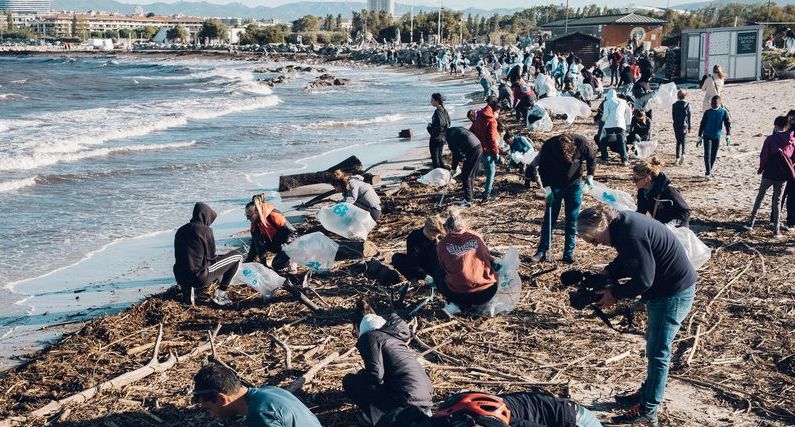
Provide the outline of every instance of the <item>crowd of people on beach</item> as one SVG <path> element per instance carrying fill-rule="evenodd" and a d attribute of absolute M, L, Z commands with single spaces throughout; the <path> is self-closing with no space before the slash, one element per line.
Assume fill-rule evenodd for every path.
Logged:
<path fill-rule="evenodd" d="M 654 108 L 645 108 L 652 96 L 653 55 L 640 50 L 609 49 L 602 64 L 610 71 L 610 83 L 600 65 L 584 63 L 579 57 L 540 50 L 523 54 L 486 55 L 475 66 L 484 101 L 482 108 L 469 111 L 467 126 L 455 126 L 446 110 L 444 95 L 434 92 L 429 100 L 435 111 L 427 128 L 432 169 L 447 169 L 461 183 L 462 193 L 444 217 L 431 214 L 420 228 L 408 232 L 405 253 L 394 254 L 390 263 L 411 285 L 435 290 L 445 298 L 448 314 L 474 313 L 498 294 L 501 267 L 481 235 L 469 228 L 467 209 L 477 203 L 487 205 L 497 198 L 497 165 L 520 169 L 527 189 L 543 189 L 545 210 L 533 263 L 552 262 L 552 234 L 562 207 L 564 211 L 563 263 L 575 266 L 577 237 L 590 244 L 613 247 L 618 255 L 596 274 L 572 269 L 564 277 L 594 290 L 585 304 L 608 310 L 617 300 L 641 298 L 649 317 L 645 335 L 648 364 L 645 381 L 633 392 L 615 396 L 616 403 L 627 410 L 610 421 L 617 424 L 657 425 L 659 408 L 664 399 L 673 340 L 693 305 L 699 273 L 674 229 L 689 229 L 693 214 L 684 197 L 663 171 L 663 162 L 653 155 L 637 160 L 631 167 L 631 180 L 637 190 L 637 211 L 618 210 L 605 203 L 581 210 L 583 193 L 594 188 L 598 168 L 608 164 L 610 150 L 619 154 L 619 167 L 628 167 L 632 149 L 651 138 L 653 121 L 664 120 Z M 412 334 L 405 320 L 395 313 L 380 316 L 365 299 L 357 299 L 351 320 L 352 331 L 365 368 L 343 377 L 341 388 L 360 411 L 361 424 L 382 426 L 601 426 L 601 422 L 584 406 L 571 400 L 534 392 L 499 394 L 461 392 L 434 406 L 434 384 L 407 344 Z M 252 238 L 248 254 L 216 255 L 212 228 L 216 214 L 207 204 L 196 203 L 191 221 L 176 232 L 174 273 L 187 301 L 223 305 L 229 302 L 225 292 L 242 262 L 262 262 L 278 272 L 295 272 L 298 267 L 283 250 L 298 234 L 282 214 L 258 194 L 244 207 Z M 247 388 L 230 368 L 209 363 L 196 374 L 193 401 L 213 415 L 226 418 L 245 416 L 249 426 L 320 426 L 320 422 L 298 398 L 278 387 Z M 760 207 L 770 187 L 774 188 L 771 221 L 773 236 L 780 239 L 795 221 L 795 110 L 776 118 L 760 153 L 761 184 L 746 227 L 755 228 Z M 701 82 L 705 106 L 698 128 L 698 145 L 703 145 L 705 176 L 711 178 L 722 141 L 729 145 L 732 127 L 730 114 L 720 100 L 726 76 L 718 65 Z M 593 137 L 563 131 L 545 140 L 537 152 L 526 131 L 546 116 L 566 119 L 540 105 L 541 99 L 568 96 L 587 102 L 597 101 Z M 376 223 L 383 217 L 379 193 L 360 176 L 336 170 L 331 183 L 345 201 L 369 213 Z M 671 107 L 676 157 L 673 166 L 681 165 L 687 153 L 686 141 L 692 122 L 687 90 L 679 90 Z M 439 51 L 439 72 L 460 72 L 470 65 L 455 52 Z M 480 170 L 486 175 L 480 199 L 474 199 Z M 535 156 L 527 164 L 511 160 L 514 154 Z M 444 160 L 445 144 L 453 158 L 449 167 Z M 780 221 L 782 208 L 786 210 L 786 221 Z"/>

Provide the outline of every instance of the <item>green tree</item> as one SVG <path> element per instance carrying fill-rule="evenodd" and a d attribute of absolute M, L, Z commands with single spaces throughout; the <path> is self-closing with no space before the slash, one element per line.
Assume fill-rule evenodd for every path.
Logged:
<path fill-rule="evenodd" d="M 307 15 L 296 20 L 292 22 L 292 31 L 296 33 L 301 32 L 308 32 L 319 31 L 320 27 L 319 19 L 312 15 Z"/>
<path fill-rule="evenodd" d="M 154 14 L 156 13 L 150 12 L 145 15 L 147 18 L 151 18 L 157 15 Z"/>
<path fill-rule="evenodd" d="M 260 28 L 253 24 L 246 27 L 246 31 L 241 35 L 240 42 L 241 45 L 251 45 L 255 44 L 262 45 L 274 43 L 283 43 L 290 32 L 290 28 L 285 25 L 278 25 Z"/>
<path fill-rule="evenodd" d="M 6 30 L 9 32 L 14 31 L 15 29 L 12 13 L 8 10 L 6 18 L 7 22 Z"/>
<path fill-rule="evenodd" d="M 178 25 L 168 30 L 166 35 L 168 40 L 182 42 L 180 43 L 185 43 L 190 40 L 190 36 L 188 30 L 182 25 Z"/>
<path fill-rule="evenodd" d="M 228 40 L 228 31 L 226 25 L 216 19 L 210 19 L 203 22 L 202 27 L 198 34 L 199 39 L 205 41 L 205 43 L 214 40 L 219 40 L 224 41 Z"/>
<path fill-rule="evenodd" d="M 324 22 L 324 27 L 326 31 L 332 31 L 335 29 L 334 24 L 334 19 L 333 15 L 329 14 L 325 17 Z"/>
<path fill-rule="evenodd" d="M 342 15 L 340 14 L 338 14 L 335 21 L 335 29 L 340 30 L 342 27 Z"/>

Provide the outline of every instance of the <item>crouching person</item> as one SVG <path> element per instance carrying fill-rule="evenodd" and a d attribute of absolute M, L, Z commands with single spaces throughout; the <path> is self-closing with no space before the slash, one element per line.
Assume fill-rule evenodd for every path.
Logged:
<path fill-rule="evenodd" d="M 500 427 L 601 427 L 601 423 L 588 409 L 574 401 L 542 393 L 522 392 L 496 395 L 474 392 L 463 392 L 452 396 L 439 405 L 438 412 L 430 418 L 415 408 L 407 408 L 391 412 L 383 417 L 377 427 L 446 427 L 469 426 Z"/>
<path fill-rule="evenodd" d="M 586 241 L 596 246 L 601 244 L 614 247 L 619 255 L 600 273 L 616 282 L 620 279 L 630 277 L 629 283 L 598 291 L 603 296 L 598 303 L 604 309 L 611 307 L 618 299 L 630 299 L 639 296 L 646 306 L 648 314 L 648 323 L 646 333 L 646 355 L 648 362 L 646 379 L 638 391 L 624 396 L 616 396 L 617 403 L 631 407 L 625 414 L 613 419 L 616 424 L 658 425 L 658 409 L 663 400 L 667 381 L 673 340 L 692 306 L 696 288 L 697 274 L 690 262 L 684 247 L 669 228 L 660 222 L 645 215 L 628 211 L 616 212 L 604 204 L 581 211 L 577 225 L 578 235 Z"/>
<path fill-rule="evenodd" d="M 359 175 L 352 175 L 340 170 L 334 172 L 331 184 L 336 190 L 341 192 L 343 196 L 343 202 L 350 203 L 369 212 L 374 221 L 378 221 L 381 216 L 381 203 L 380 198 L 372 186 L 364 181 L 363 177 Z"/>
<path fill-rule="evenodd" d="M 453 303 L 462 309 L 486 303 L 494 297 L 498 288 L 497 284 L 498 276 L 493 266 L 493 259 L 488 248 L 480 235 L 466 229 L 466 224 L 459 208 L 451 208 L 445 224 L 446 235 L 442 238 L 437 246 L 437 250 L 440 266 L 433 278 L 436 287 L 449 303 Z"/>
<path fill-rule="evenodd" d="M 271 269 L 281 271 L 288 267 L 292 270 L 296 268 L 294 263 L 290 262 L 288 255 L 282 250 L 283 246 L 293 241 L 296 236 L 296 231 L 282 214 L 271 205 L 264 200 L 262 196 L 256 195 L 251 202 L 246 205 L 245 214 L 251 225 L 250 231 L 252 238 L 248 253 L 245 262 L 252 262 L 257 261 L 267 266 L 267 255 L 274 252 L 275 256 L 271 263 Z"/>
<path fill-rule="evenodd" d="M 438 216 L 432 216 L 426 219 L 424 226 L 409 233 L 406 244 L 407 253 L 397 253 L 392 256 L 392 265 L 396 269 L 407 279 L 413 282 L 432 276 L 439 267 L 437 251 L 437 242 L 445 233 L 443 220 Z"/>
<path fill-rule="evenodd" d="M 409 328 L 405 321 L 393 312 L 387 319 L 377 315 L 365 300 L 359 299 L 356 304 L 353 320 L 353 329 L 357 339 L 357 346 L 366 367 L 355 374 L 348 374 L 343 379 L 343 387 L 347 396 L 361 409 L 368 423 L 375 424 L 383 414 L 398 408 L 412 406 L 420 408 L 422 412 L 429 413 L 432 405 L 433 386 L 431 381 L 412 350 L 408 348 L 407 343 L 411 337 Z"/>
<path fill-rule="evenodd" d="M 175 262 L 173 269 L 176 281 L 181 288 L 186 301 L 195 302 L 204 304 L 213 302 L 219 305 L 224 305 L 228 302 L 226 291 L 232 279 L 236 274 L 242 259 L 241 255 L 234 253 L 217 256 L 214 235 L 211 225 L 217 217 L 217 213 L 206 204 L 200 202 L 195 204 L 191 221 L 179 228 L 175 235 L 174 244 Z M 219 287 L 213 292 L 211 286 L 215 281 L 220 281 Z M 191 292 L 195 295 L 195 301 L 191 301 Z"/>
<path fill-rule="evenodd" d="M 206 411 L 213 417 L 224 419 L 232 419 L 246 416 L 246 426 L 253 427 L 271 427 L 275 426 L 294 427 L 321 427 L 320 422 L 302 402 L 289 392 L 281 388 L 269 386 L 258 388 L 248 388 L 242 385 L 241 381 L 232 370 L 218 364 L 207 364 L 194 376 L 193 402 Z"/>

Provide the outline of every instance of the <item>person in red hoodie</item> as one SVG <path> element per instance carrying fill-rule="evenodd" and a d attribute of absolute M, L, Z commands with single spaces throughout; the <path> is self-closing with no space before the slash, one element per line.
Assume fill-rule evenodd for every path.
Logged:
<path fill-rule="evenodd" d="M 793 170 L 793 162 L 795 162 L 795 137 L 788 126 L 787 116 L 780 116 L 775 119 L 774 124 L 775 129 L 774 133 L 765 139 L 760 155 L 760 165 L 757 173 L 762 174 L 759 190 L 748 222 L 744 227 L 749 231 L 753 229 L 757 213 L 768 189 L 773 186 L 772 216 L 774 238 L 782 238 L 779 216 L 781 195 L 783 187 L 787 180 L 795 178 L 795 170 Z"/>
<path fill-rule="evenodd" d="M 262 195 L 255 195 L 250 203 L 246 205 L 245 211 L 246 217 L 251 223 L 251 230 L 252 241 L 245 262 L 251 262 L 258 261 L 267 266 L 267 257 L 269 252 L 277 254 L 270 264 L 273 269 L 279 271 L 289 267 L 294 270 L 294 265 L 281 247 L 295 239 L 295 233 L 294 229 L 282 214 L 266 201 Z"/>
<path fill-rule="evenodd" d="M 496 171 L 496 165 L 499 154 L 499 142 L 500 136 L 497 128 L 498 106 L 498 101 L 496 96 L 491 96 L 487 98 L 487 104 L 483 109 L 479 111 L 470 129 L 475 134 L 482 144 L 483 150 L 482 163 L 486 173 L 486 179 L 483 200 L 487 200 L 491 198 L 493 183 Z"/>
<path fill-rule="evenodd" d="M 437 251 L 440 267 L 433 277 L 435 286 L 447 301 L 455 304 L 462 308 L 483 304 L 492 299 L 498 290 L 497 281 L 498 277 L 493 265 L 493 259 L 483 239 L 479 234 L 469 231 L 459 209 L 454 207 L 450 209 L 445 225 L 446 234 L 437 245 Z"/>
<path fill-rule="evenodd" d="M 513 96 L 514 100 L 512 106 L 515 112 L 517 120 L 523 123 L 526 121 L 526 116 L 529 109 L 532 108 L 536 100 L 536 95 L 534 91 L 523 79 L 520 79 L 512 84 Z"/>

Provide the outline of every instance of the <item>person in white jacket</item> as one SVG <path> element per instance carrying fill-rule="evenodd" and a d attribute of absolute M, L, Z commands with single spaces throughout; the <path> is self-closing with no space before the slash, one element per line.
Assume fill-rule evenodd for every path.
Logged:
<path fill-rule="evenodd" d="M 535 90 L 539 100 L 540 99 L 547 97 L 557 96 L 557 91 L 555 87 L 555 83 L 549 75 L 547 70 L 541 69 L 536 78 L 534 82 Z"/>
<path fill-rule="evenodd" d="M 622 165 L 627 165 L 627 157 L 626 134 L 627 123 L 631 120 L 631 109 L 626 101 L 618 97 L 614 89 L 609 89 L 606 95 L 606 99 L 603 105 L 603 110 L 602 121 L 604 122 L 603 131 L 599 141 L 600 157 L 601 161 L 605 162 L 608 158 L 609 135 L 615 135 L 618 143 L 618 151 L 621 157 Z"/>
<path fill-rule="evenodd" d="M 702 79 L 701 84 L 701 90 L 704 91 L 703 111 L 706 111 L 712 108 L 711 102 L 714 96 L 720 96 L 725 82 L 725 76 L 720 65 L 715 65 L 713 68 L 713 73 L 709 75 L 705 75 Z"/>

